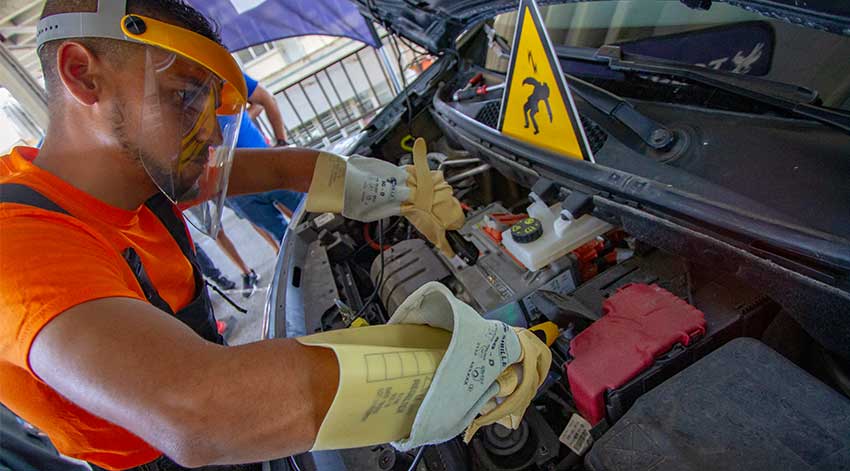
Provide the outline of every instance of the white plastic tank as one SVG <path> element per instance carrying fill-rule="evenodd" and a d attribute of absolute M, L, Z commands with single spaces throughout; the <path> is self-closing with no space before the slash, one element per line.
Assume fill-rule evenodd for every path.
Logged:
<path fill-rule="evenodd" d="M 531 197 L 534 203 L 528 207 L 527 213 L 530 217 L 538 219 L 542 226 L 542 235 L 532 242 L 522 243 L 515 241 L 510 228 L 502 233 L 502 243 L 509 252 L 529 270 L 534 271 L 544 268 L 549 264 L 597 237 L 613 229 L 612 225 L 590 215 L 585 215 L 572 222 L 563 232 L 563 236 L 558 236 L 555 229 L 555 224 L 559 217 L 561 210 L 560 204 L 549 207 L 532 192 Z"/>

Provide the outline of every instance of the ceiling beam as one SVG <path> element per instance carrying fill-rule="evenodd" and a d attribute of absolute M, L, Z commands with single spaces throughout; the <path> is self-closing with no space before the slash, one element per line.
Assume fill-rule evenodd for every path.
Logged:
<path fill-rule="evenodd" d="M 40 6 L 43 2 L 43 0 L 27 0 L 23 2 L 17 2 L 13 1 L 6 4 L 8 6 L 0 6 L 0 24 L 4 24 L 10 22 L 18 16 L 37 6 Z"/>
<path fill-rule="evenodd" d="M 0 80 L 27 112 L 42 129 L 46 129 L 48 121 L 46 94 L 42 88 L 2 44 L 0 44 Z"/>
<path fill-rule="evenodd" d="M 36 25 L 8 25 L 4 26 L 0 26 L 0 35 L 8 38 L 9 37 L 16 34 L 26 34 L 35 35 L 37 31 Z"/>
<path fill-rule="evenodd" d="M 27 52 L 35 50 L 36 46 L 35 42 L 28 42 L 21 44 L 4 44 L 8 51 L 14 51 L 28 51 Z"/>

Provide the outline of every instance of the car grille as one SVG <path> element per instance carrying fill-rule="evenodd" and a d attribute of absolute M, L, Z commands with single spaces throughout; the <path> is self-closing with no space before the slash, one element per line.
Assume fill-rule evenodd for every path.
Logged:
<path fill-rule="evenodd" d="M 597 153 L 607 141 L 608 135 L 602 128 L 591 119 L 581 116 L 580 119 L 591 148 L 592 153 Z M 496 129 L 498 125 L 498 121 L 500 108 L 500 101 L 491 101 L 486 104 L 480 109 L 475 118 L 479 122 L 489 127 Z"/>

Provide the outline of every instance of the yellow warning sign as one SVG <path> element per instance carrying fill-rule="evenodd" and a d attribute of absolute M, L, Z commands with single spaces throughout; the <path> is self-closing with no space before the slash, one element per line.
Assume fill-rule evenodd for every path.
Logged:
<path fill-rule="evenodd" d="M 508 73 L 500 111 L 499 129 L 504 134 L 572 158 L 594 161 L 569 89 L 534 0 L 521 0 Z"/>

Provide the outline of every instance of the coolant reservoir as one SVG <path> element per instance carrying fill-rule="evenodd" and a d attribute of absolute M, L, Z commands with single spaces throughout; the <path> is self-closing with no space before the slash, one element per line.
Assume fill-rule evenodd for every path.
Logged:
<path fill-rule="evenodd" d="M 502 233 L 502 243 L 509 252 L 529 270 L 536 271 L 547 266 L 552 262 L 599 236 L 613 229 L 612 225 L 590 215 L 585 215 L 575 220 L 564 230 L 562 236 L 558 236 L 555 225 L 561 211 L 560 203 L 549 207 L 532 192 L 531 197 L 535 202 L 527 210 L 529 218 Z"/>

